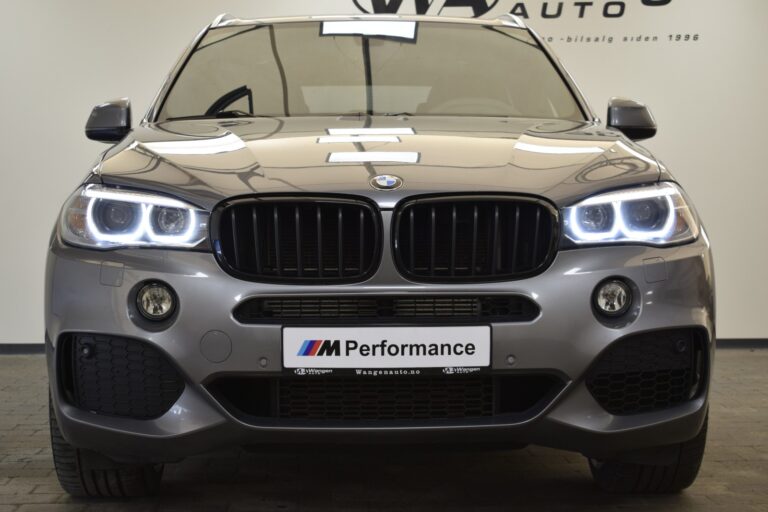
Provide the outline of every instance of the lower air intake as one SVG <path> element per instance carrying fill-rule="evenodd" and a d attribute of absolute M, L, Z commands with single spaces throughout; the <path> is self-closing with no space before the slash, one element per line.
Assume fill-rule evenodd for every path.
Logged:
<path fill-rule="evenodd" d="M 534 416 L 548 404 L 564 386 L 563 380 L 548 374 L 534 375 L 484 376 L 464 376 L 460 375 L 365 377 L 293 377 L 271 378 L 223 376 L 213 380 L 206 386 L 212 395 L 235 416 L 247 422 L 258 423 L 258 418 L 275 418 L 283 420 L 306 420 L 343 422 L 401 420 L 419 421 L 485 418 L 501 415 L 512 415 L 522 419 Z"/>
<path fill-rule="evenodd" d="M 675 329 L 641 334 L 618 340 L 601 355 L 593 368 L 588 372 L 586 383 L 588 389 L 598 403 L 611 414 L 626 415 L 654 411 L 683 403 L 696 397 L 701 390 L 705 375 L 707 361 L 704 335 L 698 329 Z"/>
<path fill-rule="evenodd" d="M 62 340 L 60 347 L 60 371 L 62 387 L 65 395 L 72 405 L 95 413 L 137 419 L 153 419 L 164 415 L 178 399 L 184 388 L 184 381 L 162 352 L 148 343 L 128 338 L 101 335 L 73 334 Z"/>

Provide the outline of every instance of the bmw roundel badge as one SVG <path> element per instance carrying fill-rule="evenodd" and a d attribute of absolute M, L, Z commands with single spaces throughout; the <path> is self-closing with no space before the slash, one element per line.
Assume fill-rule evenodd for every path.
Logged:
<path fill-rule="evenodd" d="M 370 183 L 373 188 L 381 190 L 394 190 L 399 188 L 403 185 L 403 181 L 400 177 L 392 175 L 378 175 L 371 179 Z"/>

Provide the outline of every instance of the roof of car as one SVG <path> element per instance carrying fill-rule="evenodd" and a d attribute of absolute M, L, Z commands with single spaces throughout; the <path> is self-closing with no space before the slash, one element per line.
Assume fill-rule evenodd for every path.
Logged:
<path fill-rule="evenodd" d="M 452 23 L 459 23 L 492 26 L 505 26 L 519 28 L 526 28 L 525 23 L 518 17 L 511 14 L 506 14 L 494 19 L 483 19 L 435 16 L 412 15 L 378 14 L 331 15 L 306 16 L 242 19 L 226 14 L 219 14 L 211 24 L 211 28 L 216 28 L 228 26 L 266 24 L 289 23 L 296 22 L 347 21 L 384 20 Z"/>

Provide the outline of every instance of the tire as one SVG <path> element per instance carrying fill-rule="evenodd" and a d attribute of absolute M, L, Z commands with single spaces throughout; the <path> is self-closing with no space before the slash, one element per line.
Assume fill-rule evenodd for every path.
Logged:
<path fill-rule="evenodd" d="M 58 479 L 62 488 L 71 496 L 91 498 L 123 498 L 147 496 L 158 492 L 162 476 L 163 465 L 139 465 L 121 464 L 97 453 L 75 448 L 65 440 L 61 433 L 49 397 L 49 420 L 53 460 Z"/>
<path fill-rule="evenodd" d="M 677 451 L 674 460 L 671 464 L 642 464 L 618 461 L 600 461 L 593 459 L 589 459 L 589 464 L 594 480 L 601 489 L 610 493 L 632 493 L 659 494 L 679 492 L 688 487 L 695 481 L 701 465 L 705 449 L 708 423 L 706 419 L 698 435 L 691 440 L 679 444 L 672 447 Z"/>

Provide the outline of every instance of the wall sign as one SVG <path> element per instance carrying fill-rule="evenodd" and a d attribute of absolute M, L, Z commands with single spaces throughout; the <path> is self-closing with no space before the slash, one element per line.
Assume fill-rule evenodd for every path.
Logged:
<path fill-rule="evenodd" d="M 459 10 L 454 14 L 475 17 L 484 16 L 494 11 L 496 15 L 506 12 L 528 19 L 538 17 L 545 19 L 554 19 L 562 17 L 569 10 L 581 18 L 595 15 L 607 18 L 621 18 L 634 8 L 645 7 L 661 7 L 669 5 L 673 0 L 659 0 L 619 1 L 615 0 L 589 1 L 550 1 L 536 2 L 530 1 L 474 0 L 352 0 L 356 7 L 364 13 L 389 14 L 450 15 Z"/>
<path fill-rule="evenodd" d="M 434 15 L 493 18 L 509 12 L 533 23 L 548 43 L 575 44 L 656 43 L 692 43 L 700 40 L 700 33 L 692 31 L 678 32 L 628 32 L 625 27 L 611 22 L 642 17 L 650 12 L 654 17 L 664 12 L 663 8 L 673 5 L 673 0 L 572 0 L 568 1 L 536 0 L 521 1 L 507 0 L 350 0 L 360 12 L 371 14 Z M 566 21 L 572 25 L 567 33 L 547 26 L 547 22 Z M 596 22 L 601 30 L 594 31 Z M 571 30 L 581 26 L 583 30 Z"/>

